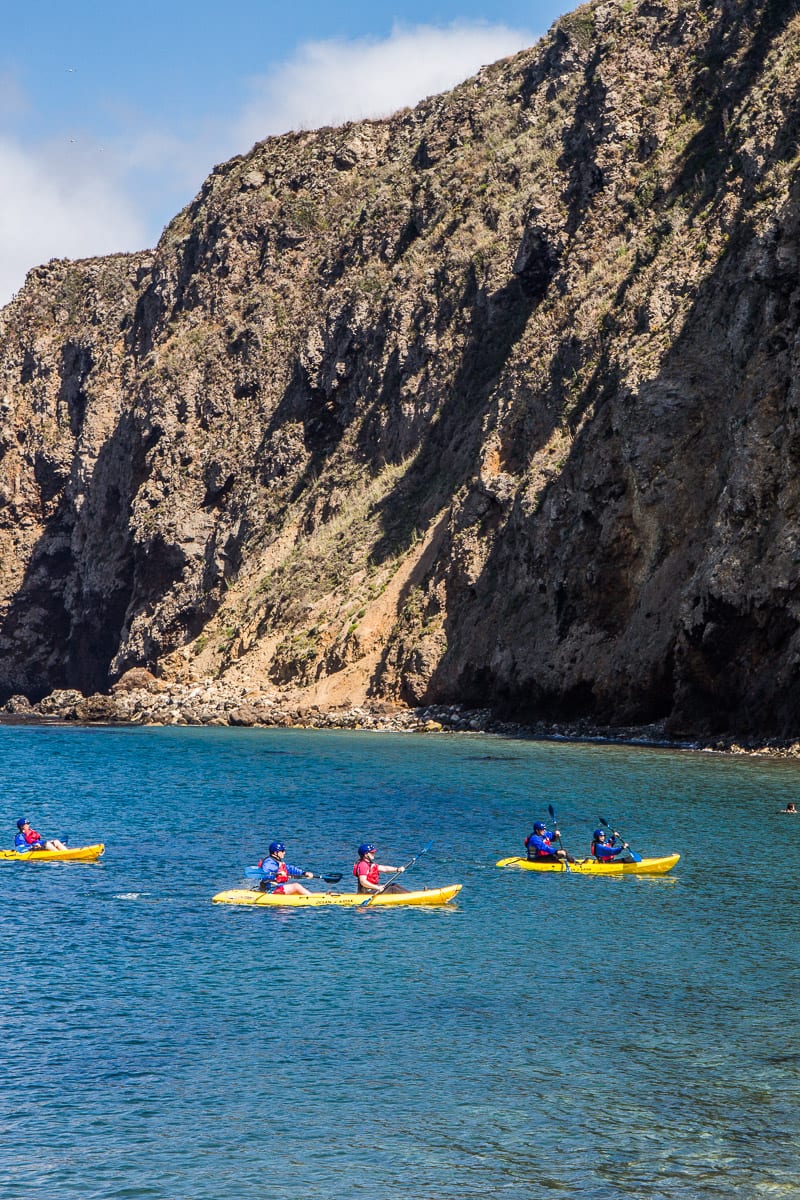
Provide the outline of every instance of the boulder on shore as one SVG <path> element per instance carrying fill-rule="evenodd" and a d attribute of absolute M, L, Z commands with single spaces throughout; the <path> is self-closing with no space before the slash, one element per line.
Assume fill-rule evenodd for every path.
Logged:
<path fill-rule="evenodd" d="M 165 686 L 161 681 L 146 668 L 134 667 L 126 671 L 110 689 L 113 694 L 142 690 L 153 693 L 163 691 Z"/>

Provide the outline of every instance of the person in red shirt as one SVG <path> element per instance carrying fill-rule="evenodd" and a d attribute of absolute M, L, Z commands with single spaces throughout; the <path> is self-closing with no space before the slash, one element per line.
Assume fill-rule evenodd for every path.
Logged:
<path fill-rule="evenodd" d="M 408 891 L 399 885 L 393 883 L 384 888 L 380 881 L 380 873 L 396 874 L 404 872 L 405 868 L 386 865 L 376 863 L 376 846 L 371 843 L 364 843 L 358 847 L 358 860 L 353 867 L 353 875 L 357 878 L 358 893 L 376 893 L 384 890 L 388 893 L 400 893 Z"/>

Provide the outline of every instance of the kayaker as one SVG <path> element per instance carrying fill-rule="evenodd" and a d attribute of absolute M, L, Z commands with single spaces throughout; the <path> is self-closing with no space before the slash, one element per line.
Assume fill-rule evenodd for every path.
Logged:
<path fill-rule="evenodd" d="M 288 881 L 292 878 L 313 878 L 313 873 L 285 862 L 285 845 L 281 842 L 270 843 L 268 856 L 258 864 L 263 873 L 261 888 L 277 894 L 296 895 L 303 895 L 307 896 L 312 894 L 302 884 Z"/>
<path fill-rule="evenodd" d="M 376 863 L 376 846 L 372 843 L 363 843 L 358 848 L 359 857 L 353 867 L 353 875 L 357 878 L 358 893 L 373 893 L 383 891 L 387 893 L 404 893 L 409 890 L 393 882 L 384 888 L 380 883 L 380 873 L 396 874 L 404 872 L 405 867 L 396 867 Z"/>
<path fill-rule="evenodd" d="M 602 828 L 598 828 L 594 830 L 590 854 L 600 862 L 608 862 L 612 861 L 629 848 L 629 844 L 621 840 L 618 832 L 614 831 L 610 838 Z"/>
<path fill-rule="evenodd" d="M 525 840 L 528 859 L 534 861 L 546 861 L 575 862 L 574 858 L 567 853 L 563 848 L 554 846 L 552 842 L 561 838 L 560 830 L 548 831 L 544 823 L 538 820 L 533 827 L 533 831 Z"/>
<path fill-rule="evenodd" d="M 788 802 L 785 808 L 778 811 L 783 814 L 797 815 L 798 811 L 794 802 Z"/>
<path fill-rule="evenodd" d="M 24 853 L 34 850 L 52 850 L 64 851 L 69 848 L 57 838 L 43 838 L 37 831 L 33 830 L 27 818 L 20 818 L 17 823 L 18 832 L 14 840 L 14 850 Z"/>

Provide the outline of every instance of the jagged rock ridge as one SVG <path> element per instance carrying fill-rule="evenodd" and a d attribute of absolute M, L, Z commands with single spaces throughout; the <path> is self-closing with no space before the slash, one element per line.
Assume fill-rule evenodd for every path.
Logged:
<path fill-rule="evenodd" d="M 39 267 L 0 317 L 0 698 L 70 688 L 104 690 L 130 666 L 147 666 L 167 680 L 218 679 L 329 704 L 372 696 L 413 702 L 491 705 L 516 716 L 589 717 L 604 724 L 669 719 L 671 728 L 792 734 L 800 723 L 797 455 L 800 395 L 798 289 L 800 16 L 777 0 L 611 0 L 578 8 L 533 49 L 487 68 L 455 90 L 390 119 L 270 139 L 213 171 L 196 200 L 168 226 L 155 252 Z"/>

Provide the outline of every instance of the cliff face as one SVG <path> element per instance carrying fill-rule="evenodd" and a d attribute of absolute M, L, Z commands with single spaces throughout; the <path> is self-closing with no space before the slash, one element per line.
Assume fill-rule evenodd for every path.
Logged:
<path fill-rule="evenodd" d="M 496 705 L 517 716 L 588 717 L 610 724 L 668 718 L 674 731 L 734 730 L 782 736 L 800 730 L 800 281 L 800 16 L 778 0 L 611 0 L 577 9 L 534 48 L 393 119 L 276 138 L 217 168 L 151 253 L 39 267 L 0 317 L 0 694 L 102 689 L 128 667 L 142 664 L 171 679 L 219 678 L 327 703 L 371 697 Z"/>

